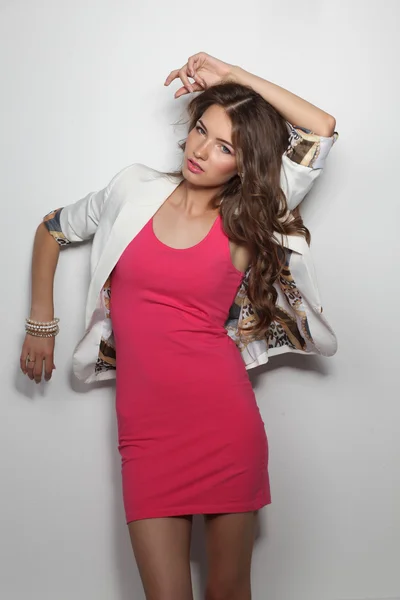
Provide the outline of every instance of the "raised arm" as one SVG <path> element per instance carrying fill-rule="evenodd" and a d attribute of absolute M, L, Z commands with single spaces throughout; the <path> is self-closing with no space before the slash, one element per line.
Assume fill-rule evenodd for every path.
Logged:
<path fill-rule="evenodd" d="M 331 137 L 335 132 L 336 122 L 335 118 L 331 115 L 291 92 L 275 84 L 256 75 L 250 73 L 238 66 L 229 66 L 227 77 L 241 84 L 250 86 L 264 98 L 268 102 L 289 122 L 298 127 L 312 131 L 316 135 L 327 137 Z"/>
<path fill-rule="evenodd" d="M 171 72 L 165 81 L 165 85 L 169 85 L 174 79 L 180 78 L 184 86 L 179 88 L 175 94 L 176 99 L 190 92 L 203 91 L 206 87 L 229 80 L 251 87 L 276 109 L 288 122 L 296 126 L 309 130 L 318 135 L 328 137 L 332 136 L 335 130 L 336 124 L 334 117 L 305 100 L 285 89 L 245 70 L 239 66 L 233 65 L 220 60 L 204 52 L 200 52 L 191 56 L 184 66 Z M 189 77 L 193 79 L 194 83 L 190 82 Z"/>
<path fill-rule="evenodd" d="M 260 77 L 252 74 L 239 67 L 222 61 L 203 52 L 190 56 L 185 65 L 169 74 L 164 85 L 168 86 L 174 79 L 180 79 L 183 85 L 175 93 L 175 99 L 191 92 L 201 92 L 210 86 L 227 81 L 233 81 L 250 87 L 256 91 L 280 113 L 287 123 L 288 129 L 288 146 L 282 158 L 281 185 L 286 197 L 289 210 L 294 210 L 300 203 L 312 187 L 316 179 L 320 176 L 330 150 L 339 136 L 335 131 L 336 122 L 333 116 L 287 90 Z"/>

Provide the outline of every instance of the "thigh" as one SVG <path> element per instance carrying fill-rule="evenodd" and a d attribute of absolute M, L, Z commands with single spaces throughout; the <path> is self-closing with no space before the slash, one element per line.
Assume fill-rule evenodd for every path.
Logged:
<path fill-rule="evenodd" d="M 205 527 L 208 568 L 207 598 L 228 598 L 233 600 L 237 598 L 242 600 L 251 598 L 250 585 L 251 562 L 255 536 L 257 511 L 250 512 L 215 515 L 205 515 Z"/>
<path fill-rule="evenodd" d="M 190 549 L 192 525 L 192 516 L 183 516 L 175 517 L 144 519 L 130 522 L 128 526 L 133 550 L 147 600 L 193 600 L 190 566 Z"/>

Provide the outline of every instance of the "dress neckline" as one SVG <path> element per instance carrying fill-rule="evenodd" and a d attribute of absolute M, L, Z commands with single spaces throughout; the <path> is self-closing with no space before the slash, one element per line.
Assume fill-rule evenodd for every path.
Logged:
<path fill-rule="evenodd" d="M 151 232 L 158 244 L 169 250 L 177 252 L 182 252 L 194 249 L 204 243 L 210 236 L 220 218 L 219 212 L 216 218 L 210 228 L 207 234 L 200 241 L 193 245 L 189 247 L 183 248 L 175 248 L 168 245 L 161 241 L 156 235 L 154 231 L 153 222 L 154 215 L 150 221 L 150 226 Z"/>

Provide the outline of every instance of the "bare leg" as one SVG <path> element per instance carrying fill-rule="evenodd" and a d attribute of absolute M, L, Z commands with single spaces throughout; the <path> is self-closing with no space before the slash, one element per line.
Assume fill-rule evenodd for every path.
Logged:
<path fill-rule="evenodd" d="M 183 516 L 181 517 L 153 518 L 133 521 L 128 524 L 132 546 L 147 600 L 193 600 L 190 566 L 190 548 L 192 525 L 192 516 Z"/>
<path fill-rule="evenodd" d="M 206 542 L 208 565 L 208 577 L 206 593 L 206 600 L 251 600 L 251 561 L 255 535 L 256 516 L 257 511 L 252 512 L 215 515 L 205 515 L 206 531 Z"/>

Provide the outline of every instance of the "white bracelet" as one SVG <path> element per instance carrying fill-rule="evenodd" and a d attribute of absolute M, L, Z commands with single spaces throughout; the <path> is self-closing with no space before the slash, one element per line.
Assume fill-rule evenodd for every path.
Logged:
<path fill-rule="evenodd" d="M 59 318 L 56 318 L 51 321 L 47 322 L 43 322 L 35 321 L 29 318 L 26 318 L 25 331 L 30 335 L 38 337 L 51 337 L 55 336 L 59 333 L 59 329 L 58 325 L 59 321 Z"/>
<path fill-rule="evenodd" d="M 59 318 L 55 318 L 51 321 L 47 322 L 43 322 L 35 321 L 29 318 L 26 318 L 26 322 L 32 325 L 38 325 L 47 326 L 54 325 L 58 324 L 58 323 L 60 319 Z"/>
<path fill-rule="evenodd" d="M 39 337 L 47 338 L 54 337 L 59 334 L 59 330 L 58 330 L 53 333 L 47 334 L 48 333 L 43 333 L 35 332 L 28 330 L 26 330 L 26 333 L 32 336 Z"/>

